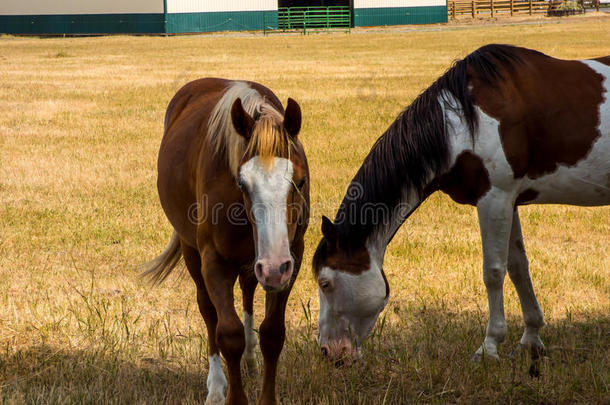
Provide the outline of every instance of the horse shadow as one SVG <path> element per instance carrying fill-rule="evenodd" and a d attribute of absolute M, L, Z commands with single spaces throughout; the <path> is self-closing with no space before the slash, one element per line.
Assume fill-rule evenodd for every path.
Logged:
<path fill-rule="evenodd" d="M 122 359 L 110 351 L 105 353 L 93 348 L 86 350 L 70 350 L 41 345 L 14 351 L 10 355 L 0 354 L 0 403 L 120 403 L 124 404 L 147 403 L 164 403 L 168 404 L 189 403 L 204 403 L 206 392 L 204 379 L 205 372 L 195 372 L 186 370 L 173 362 L 152 358 L 141 358 L 130 361 Z"/>
<path fill-rule="evenodd" d="M 484 339 L 487 316 L 486 311 L 450 311 L 448 305 L 415 303 L 406 305 L 389 305 L 378 321 L 371 335 L 363 345 L 361 358 L 353 364 L 337 367 L 323 360 L 315 341 L 315 327 L 294 329 L 279 374 L 284 377 L 277 388 L 289 398 L 295 398 L 295 389 L 289 385 L 297 380 L 303 383 L 296 398 L 310 398 L 312 403 L 344 404 L 367 403 L 451 403 L 455 402 L 478 403 L 610 403 L 607 381 L 610 376 L 610 313 L 581 311 L 557 320 L 549 320 L 540 333 L 548 352 L 539 362 L 537 376 L 531 374 L 532 362 L 528 351 L 514 351 L 523 333 L 523 322 L 520 314 L 511 314 L 507 317 L 508 331 L 505 342 L 499 347 L 500 361 L 484 357 L 478 364 L 471 361 L 472 356 Z"/>
<path fill-rule="evenodd" d="M 547 356 L 541 361 L 539 378 L 528 376 L 529 356 L 522 355 L 511 358 L 510 353 L 517 344 L 523 329 L 520 315 L 508 316 L 508 334 L 505 343 L 500 346 L 501 361 L 484 360 L 478 364 L 471 363 L 470 358 L 484 337 L 486 311 L 451 311 L 444 305 L 427 306 L 420 303 L 412 305 L 390 305 L 379 320 L 370 338 L 364 343 L 362 358 L 357 362 L 337 368 L 323 359 L 317 345 L 315 320 L 308 315 L 288 328 L 286 343 L 279 362 L 277 392 L 280 403 L 300 404 L 415 403 L 485 402 L 508 403 L 610 403 L 607 388 L 610 366 L 610 314 L 601 312 L 580 312 L 559 320 L 552 320 L 540 331 L 547 348 Z M 40 345 L 17 350 L 8 348 L 0 353 L 0 403 L 153 403 L 176 404 L 204 403 L 206 395 L 207 362 L 203 358 L 195 365 L 185 366 L 179 359 L 147 358 L 138 357 L 136 349 L 115 350 L 95 347 L 71 349 Z M 261 390 L 261 356 L 258 348 L 258 372 L 244 375 L 247 397 L 254 404 Z"/>

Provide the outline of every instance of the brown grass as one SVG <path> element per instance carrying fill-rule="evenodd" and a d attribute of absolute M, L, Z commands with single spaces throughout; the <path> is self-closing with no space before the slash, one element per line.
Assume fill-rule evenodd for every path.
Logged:
<path fill-rule="evenodd" d="M 125 37 L 49 39 L 0 37 L 0 389 L 0 402 L 14 403 L 195 403 L 205 398 L 206 351 L 205 328 L 197 310 L 193 282 L 185 275 L 171 277 L 162 287 L 151 289 L 138 280 L 136 266 L 161 252 L 172 232 L 157 199 L 155 164 L 166 105 L 178 88 L 191 79 L 212 76 L 258 80 L 274 90 L 284 102 L 290 96 L 300 102 L 305 117 L 301 136 L 311 163 L 313 220 L 306 239 L 306 258 L 288 309 L 288 336 L 279 371 L 278 392 L 283 403 L 311 404 L 489 402 L 600 403 L 610 401 L 610 261 L 609 257 L 610 209 L 545 206 L 523 208 L 521 214 L 534 284 L 548 323 L 541 335 L 550 351 L 538 380 L 528 377 L 526 359 L 507 360 L 522 331 L 520 309 L 514 289 L 507 281 L 505 305 L 510 329 L 500 363 L 473 365 L 468 359 L 483 339 L 487 306 L 481 271 L 480 241 L 474 208 L 455 204 L 442 194 L 433 195 L 400 231 L 388 250 L 385 266 L 392 290 L 391 300 L 361 362 L 348 369 L 337 370 L 321 361 L 316 344 L 317 292 L 308 264 L 318 239 L 320 214 L 333 215 L 348 183 L 370 147 L 403 107 L 445 70 L 452 61 L 491 41 L 532 47 L 561 58 L 586 58 L 609 54 L 610 22 L 609 18 L 562 20 L 562 24 L 425 27 L 421 30 L 284 37 L 239 36 Z M 260 389 L 260 378 L 247 378 L 248 393 L 253 401 Z M 258 291 L 255 315 L 260 321 L 263 295 Z"/>

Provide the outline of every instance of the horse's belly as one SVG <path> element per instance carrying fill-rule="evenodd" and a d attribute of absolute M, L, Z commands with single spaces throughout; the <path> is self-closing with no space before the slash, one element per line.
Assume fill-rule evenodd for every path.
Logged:
<path fill-rule="evenodd" d="M 559 166 L 555 172 L 533 179 L 526 179 L 524 188 L 533 190 L 537 193 L 535 198 L 527 203 L 546 203 L 569 204 L 587 206 L 610 205 L 610 134 L 606 133 L 596 141 L 587 157 L 573 166 Z"/>

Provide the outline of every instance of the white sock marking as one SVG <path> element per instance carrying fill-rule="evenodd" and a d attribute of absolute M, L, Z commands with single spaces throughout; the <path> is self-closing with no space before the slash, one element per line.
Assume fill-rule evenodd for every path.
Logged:
<path fill-rule="evenodd" d="M 225 400 L 225 393 L 228 385 L 227 380 L 223 371 L 220 356 L 217 354 L 213 354 L 209 359 L 209 368 L 207 382 L 208 394 L 206 400 L 206 404 L 224 404 Z"/>

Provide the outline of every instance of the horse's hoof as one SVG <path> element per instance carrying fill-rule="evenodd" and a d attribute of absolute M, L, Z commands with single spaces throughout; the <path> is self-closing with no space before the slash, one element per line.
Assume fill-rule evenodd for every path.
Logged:
<path fill-rule="evenodd" d="M 525 352 L 529 349 L 532 361 L 537 361 L 546 356 L 547 355 L 545 347 L 542 345 L 526 345 L 519 343 L 515 349 L 511 353 L 509 358 L 514 359 L 518 356 Z"/>
<path fill-rule="evenodd" d="M 478 353 L 475 353 L 471 358 L 471 362 L 475 363 L 479 363 L 482 361 L 483 357 L 494 362 L 498 362 L 501 360 L 500 359 L 499 355 L 495 354 L 487 354 L 483 355 Z"/>
<path fill-rule="evenodd" d="M 527 352 L 529 349 L 532 361 L 528 371 L 530 377 L 535 378 L 540 377 L 540 362 L 543 357 L 547 355 L 544 346 L 536 345 L 526 345 L 521 343 L 511 352 L 510 357 L 513 360 Z"/>
<path fill-rule="evenodd" d="M 500 358 L 497 352 L 489 352 L 482 348 L 479 348 L 471 358 L 472 363 L 480 363 L 484 356 L 485 358 L 494 361 L 500 361 Z"/>

